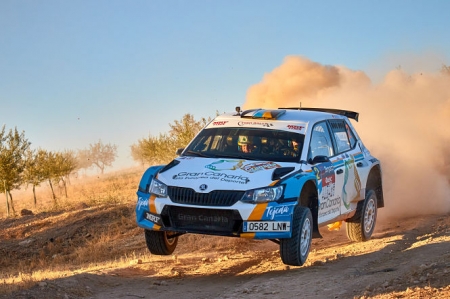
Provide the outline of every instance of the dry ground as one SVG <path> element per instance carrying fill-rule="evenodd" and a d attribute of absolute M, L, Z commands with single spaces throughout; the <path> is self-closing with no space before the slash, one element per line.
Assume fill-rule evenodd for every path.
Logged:
<path fill-rule="evenodd" d="M 106 196 L 91 200 L 73 191 L 81 188 L 74 184 L 71 191 L 77 199 L 70 209 L 37 210 L 35 215 L 0 219 L 0 298 L 225 298 L 446 298 L 450 298 L 450 214 L 425 215 L 404 219 L 385 219 L 381 208 L 378 223 L 372 240 L 362 243 L 354 243 L 347 240 L 344 227 L 339 231 L 321 230 L 324 239 L 315 239 L 307 263 L 302 267 L 286 267 L 279 259 L 278 245 L 271 242 L 196 235 L 185 235 L 180 238 L 178 247 L 173 256 L 152 256 L 146 251 L 142 230 L 136 227 L 134 221 L 133 200 L 134 196 L 133 175 L 128 175 L 126 184 L 110 178 L 109 183 L 126 190 L 122 193 Z M 89 191 L 89 184 L 83 183 L 85 194 L 102 193 Z M 96 190 L 106 190 L 111 187 L 96 184 Z"/>

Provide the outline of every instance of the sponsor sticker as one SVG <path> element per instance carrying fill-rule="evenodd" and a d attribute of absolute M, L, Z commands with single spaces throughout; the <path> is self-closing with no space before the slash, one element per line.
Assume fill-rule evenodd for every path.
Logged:
<path fill-rule="evenodd" d="M 304 127 L 303 126 L 295 125 L 287 125 L 287 128 L 293 130 L 302 130 Z"/>
<path fill-rule="evenodd" d="M 268 127 L 272 127 L 273 125 L 274 124 L 265 122 L 251 121 L 241 121 L 237 123 L 239 124 L 237 125 L 242 126 L 259 126 Z"/>
<path fill-rule="evenodd" d="M 139 210 L 143 208 L 148 210 L 149 206 L 149 199 L 147 198 L 139 197 L 138 200 L 137 205 L 137 209 Z"/>
<path fill-rule="evenodd" d="M 324 163 L 319 165 L 312 168 L 316 175 L 317 180 L 319 185 L 318 186 L 319 192 L 323 200 L 324 199 L 333 198 L 335 195 L 335 177 L 334 166 L 330 163 Z"/>
<path fill-rule="evenodd" d="M 333 164 L 329 163 L 324 163 L 313 167 L 313 171 L 315 172 L 317 180 L 319 193 L 319 207 L 318 216 L 319 218 L 330 217 L 339 214 L 340 205 L 341 199 L 336 192 L 336 177 Z"/>
<path fill-rule="evenodd" d="M 341 197 L 336 197 L 338 198 L 329 199 L 331 198 L 326 198 L 320 202 L 319 207 L 319 212 L 318 214 L 319 218 L 327 216 L 331 214 L 339 213 L 340 209 Z"/>
<path fill-rule="evenodd" d="M 177 220 L 181 221 L 194 222 L 199 222 L 207 224 L 228 224 L 230 221 L 227 217 L 219 215 L 204 215 L 200 214 L 196 215 L 186 214 L 180 213 L 176 215 Z"/>
<path fill-rule="evenodd" d="M 229 122 L 227 121 L 214 121 L 213 124 L 215 126 L 222 126 L 226 124 L 227 123 Z"/>
<path fill-rule="evenodd" d="M 262 170 L 268 170 L 276 168 L 280 168 L 281 166 L 274 162 L 265 162 L 251 163 L 243 165 L 244 160 L 221 159 L 215 162 L 205 165 L 205 168 L 215 171 L 236 170 L 241 169 L 249 173 L 253 173 Z"/>
<path fill-rule="evenodd" d="M 276 168 L 280 168 L 281 166 L 274 162 L 262 162 L 260 163 L 253 163 L 247 164 L 241 167 L 241 169 L 247 172 L 252 173 L 262 170 L 268 170 Z"/>
<path fill-rule="evenodd" d="M 265 217 L 270 218 L 268 219 L 273 220 L 278 216 L 283 216 L 288 215 L 292 213 L 292 207 L 294 206 L 278 206 L 274 207 L 272 206 L 268 206 L 266 209 L 265 213 Z"/>
<path fill-rule="evenodd" d="M 248 177 L 240 175 L 235 175 L 210 171 L 205 172 L 181 172 L 173 176 L 172 179 L 177 180 L 190 180 L 205 179 L 218 180 L 222 182 L 235 183 L 242 184 L 246 184 L 251 181 Z"/>
<path fill-rule="evenodd" d="M 243 232 L 286 232 L 291 230 L 290 225 L 291 225 L 289 221 L 244 221 L 243 224 Z"/>
<path fill-rule="evenodd" d="M 231 170 L 235 170 L 240 168 L 245 160 L 235 159 L 221 159 L 219 160 L 214 162 L 206 165 L 205 168 L 216 171 Z"/>
<path fill-rule="evenodd" d="M 160 224 L 161 220 L 161 217 L 148 212 L 145 213 L 145 218 L 150 221 L 157 224 Z"/>

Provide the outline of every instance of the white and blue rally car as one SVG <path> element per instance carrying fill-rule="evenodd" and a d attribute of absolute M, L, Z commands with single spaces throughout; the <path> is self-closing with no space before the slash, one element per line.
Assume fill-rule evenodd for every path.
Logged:
<path fill-rule="evenodd" d="M 180 234 L 191 233 L 269 240 L 279 243 L 281 259 L 285 264 L 299 266 L 305 263 L 310 250 L 312 238 L 321 238 L 319 227 L 339 228 L 344 221 L 349 240 L 362 241 L 370 239 L 376 223 L 377 209 L 384 206 L 380 160 L 372 156 L 359 137 L 348 118 L 358 121 L 358 113 L 344 110 L 317 108 L 254 109 L 242 111 L 237 106 L 236 113 L 219 115 L 201 130 L 187 147 L 178 151 L 178 157 L 166 165 L 150 167 L 143 175 L 137 193 L 136 218 L 138 226 L 144 228 L 147 247 L 152 254 L 169 255 L 175 250 Z"/>

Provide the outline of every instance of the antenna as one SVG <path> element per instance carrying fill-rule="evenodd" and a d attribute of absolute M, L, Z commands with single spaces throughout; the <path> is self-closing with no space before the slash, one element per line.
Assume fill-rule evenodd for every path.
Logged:
<path fill-rule="evenodd" d="M 241 113 L 241 109 L 238 105 L 235 109 L 237 113 L 237 115 L 240 115 Z"/>

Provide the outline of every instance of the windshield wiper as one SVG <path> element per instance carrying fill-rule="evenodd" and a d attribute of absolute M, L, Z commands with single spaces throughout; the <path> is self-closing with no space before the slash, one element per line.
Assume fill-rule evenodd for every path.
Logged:
<path fill-rule="evenodd" d="M 226 154 L 222 154 L 218 157 L 223 158 L 232 158 L 236 159 L 251 160 L 262 160 L 250 155 L 234 154 L 235 155 Z"/>
<path fill-rule="evenodd" d="M 208 158 L 214 158 L 214 156 L 204 154 L 204 153 L 194 151 L 190 150 L 189 150 L 184 153 L 185 156 L 192 156 Z"/>

